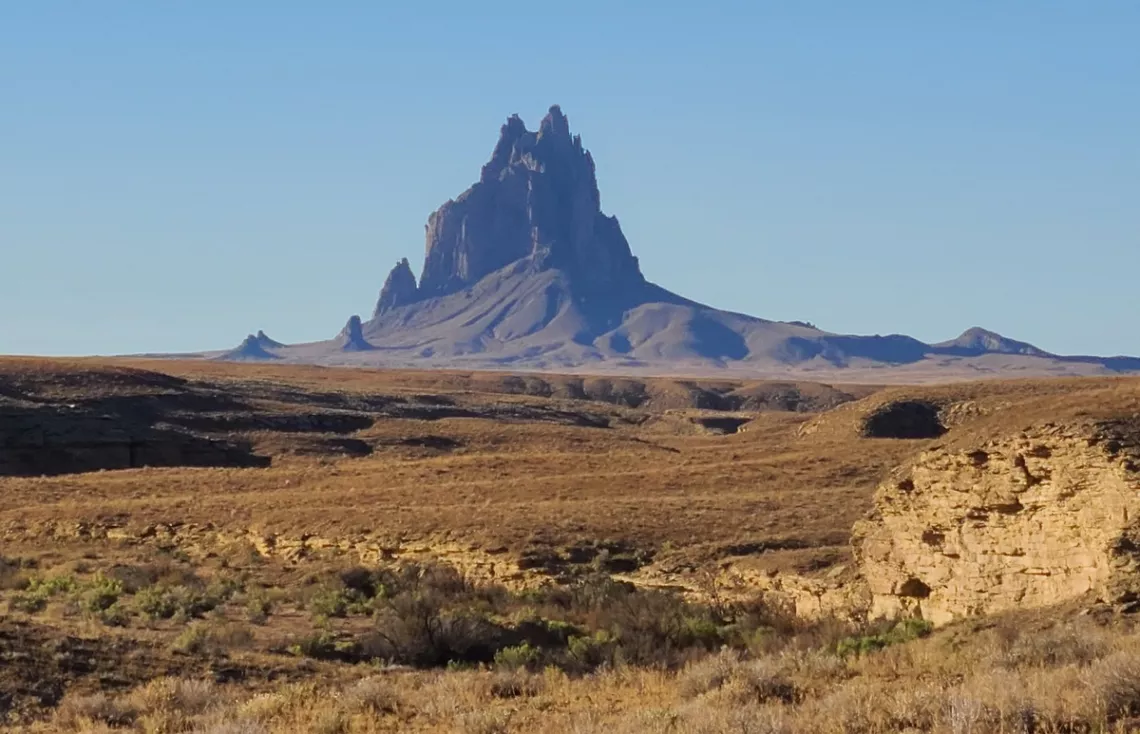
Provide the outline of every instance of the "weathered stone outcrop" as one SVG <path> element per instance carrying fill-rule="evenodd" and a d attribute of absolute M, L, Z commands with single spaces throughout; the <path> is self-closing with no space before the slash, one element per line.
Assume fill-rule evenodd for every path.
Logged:
<path fill-rule="evenodd" d="M 256 341 L 263 349 L 276 349 L 287 346 L 283 343 L 275 340 L 270 337 L 262 330 L 258 330 L 255 336 Z"/>
<path fill-rule="evenodd" d="M 418 297 L 417 283 L 407 258 L 402 258 L 388 275 L 382 288 L 374 313 L 375 318 L 394 308 L 415 302 Z"/>
<path fill-rule="evenodd" d="M 917 613 L 938 625 L 958 618 L 1053 604 L 1094 592 L 1107 601 L 1128 600 L 1140 587 L 1140 476 L 1137 472 L 1138 426 L 1126 422 L 1048 425 L 1010 437 L 929 449 L 878 489 L 874 513 L 855 527 L 855 545 L 861 568 L 873 596 L 873 614 Z"/>
<path fill-rule="evenodd" d="M 224 361 L 255 361 L 280 359 L 280 357 L 269 351 L 259 336 L 250 334 L 235 348 L 223 354 L 218 358 Z M 264 336 L 260 331 L 259 335 Z"/>
<path fill-rule="evenodd" d="M 341 350 L 349 352 L 356 351 L 364 351 L 374 349 L 373 345 L 366 340 L 363 334 L 363 330 L 361 318 L 357 315 L 353 315 L 349 319 L 344 327 L 338 336 L 337 341 Z"/>
<path fill-rule="evenodd" d="M 530 132 L 516 114 L 503 127 L 490 161 L 482 169 L 480 180 L 456 199 L 448 202 L 430 216 L 427 224 L 425 265 L 418 288 L 421 298 L 454 293 L 513 262 L 530 257 L 538 268 L 557 267 L 573 275 L 581 286 L 609 287 L 644 283 L 640 270 L 616 219 L 602 214 L 593 158 L 583 147 L 580 137 L 571 135 L 568 121 L 558 106 L 552 106 L 536 132 Z"/>

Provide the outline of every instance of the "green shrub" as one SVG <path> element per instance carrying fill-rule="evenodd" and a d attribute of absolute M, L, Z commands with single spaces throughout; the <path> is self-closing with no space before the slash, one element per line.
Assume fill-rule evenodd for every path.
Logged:
<path fill-rule="evenodd" d="M 537 665 L 541 658 L 541 651 L 525 642 L 520 645 L 500 649 L 494 656 L 494 662 L 496 666 L 510 670 L 531 669 Z"/>
<path fill-rule="evenodd" d="M 97 612 L 96 616 L 104 625 L 112 627 L 125 627 L 129 625 L 131 614 L 121 603 L 116 602 L 108 607 Z"/>
<path fill-rule="evenodd" d="M 840 640 L 836 646 L 836 652 L 840 657 L 861 656 L 884 648 L 892 645 L 905 643 L 929 635 L 933 628 L 930 622 L 917 618 L 907 618 L 898 621 L 887 629 L 881 632 L 848 637 Z"/>
<path fill-rule="evenodd" d="M 97 574 L 87 585 L 81 593 L 81 603 L 86 610 L 93 613 L 100 613 L 110 608 L 117 603 L 124 591 L 122 582 L 117 579 L 105 577 L 101 574 Z"/>
<path fill-rule="evenodd" d="M 169 619 L 174 617 L 191 618 L 199 617 L 219 606 L 222 600 L 185 586 L 168 587 L 160 584 L 142 589 L 135 595 L 135 605 L 139 612 L 150 619 Z"/>
<path fill-rule="evenodd" d="M 69 575 L 64 575 L 45 578 L 34 578 L 29 581 L 27 588 L 28 593 L 42 594 L 46 597 L 56 596 L 54 595 L 69 593 L 75 590 L 77 586 L 75 579 Z"/>
<path fill-rule="evenodd" d="M 311 612 L 318 617 L 331 618 L 347 617 L 349 605 L 348 593 L 342 589 L 325 589 L 318 592 L 310 599 L 309 606 Z"/>
<path fill-rule="evenodd" d="M 258 592 L 247 597 L 245 605 L 248 620 L 254 624 L 265 624 L 273 611 L 274 605 L 273 601 L 268 595 L 263 592 Z"/>
<path fill-rule="evenodd" d="M 48 600 L 47 596 L 39 593 L 23 592 L 18 592 L 9 597 L 9 608 L 14 611 L 17 611 L 29 614 L 34 614 L 42 611 L 47 607 Z"/>
<path fill-rule="evenodd" d="M 233 649 L 247 647 L 253 638 L 249 629 L 242 624 L 228 623 L 217 624 L 206 622 L 195 622 L 187 627 L 176 639 L 172 646 L 173 650 L 196 655 L 215 653 L 222 653 Z"/>
<path fill-rule="evenodd" d="M 329 630 L 321 630 L 298 639 L 287 648 L 292 655 L 319 659 L 337 658 L 339 650 L 336 637 Z"/>

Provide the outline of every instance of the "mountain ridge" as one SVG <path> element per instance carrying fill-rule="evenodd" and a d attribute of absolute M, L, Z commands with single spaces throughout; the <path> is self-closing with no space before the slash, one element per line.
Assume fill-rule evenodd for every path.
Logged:
<path fill-rule="evenodd" d="M 209 355 L 216 358 L 271 359 L 332 364 L 574 370 L 617 369 L 665 374 L 681 368 L 700 372 L 726 370 L 756 374 L 894 370 L 959 372 L 969 375 L 1091 374 L 1140 370 L 1140 358 L 1063 357 L 976 326 L 948 341 L 931 344 L 900 334 L 866 336 L 831 333 L 801 321 L 782 322 L 721 310 L 686 298 L 646 279 L 616 217 L 602 212 L 594 159 L 559 106 L 553 105 L 534 132 L 516 114 L 508 118 L 476 183 L 432 213 L 426 223 L 424 263 L 417 279 L 407 258 L 401 258 L 387 275 L 369 321 L 353 316 L 338 336 L 328 341 L 290 346 L 263 342 Z"/>

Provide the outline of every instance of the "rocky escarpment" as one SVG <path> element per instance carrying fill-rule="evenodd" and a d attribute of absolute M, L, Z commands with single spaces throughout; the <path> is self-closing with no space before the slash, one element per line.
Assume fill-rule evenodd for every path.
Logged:
<path fill-rule="evenodd" d="M 533 258 L 538 267 L 557 267 L 572 273 L 580 285 L 615 287 L 643 282 L 637 263 L 616 219 L 602 214 L 593 158 L 583 147 L 580 137 L 571 135 L 568 120 L 558 106 L 552 106 L 536 132 L 529 132 L 518 115 L 512 116 L 502 128 L 490 161 L 483 167 L 479 181 L 456 199 L 448 202 L 428 218 L 425 265 L 418 288 L 421 297 L 451 294 L 520 259 Z"/>
<path fill-rule="evenodd" d="M 863 574 L 872 592 L 874 614 L 917 613 L 937 624 L 964 617 L 1053 604 L 1092 593 L 1109 602 L 1128 602 L 1140 588 L 1140 425 L 1130 420 L 1053 424 L 980 442 L 958 441 L 946 446 L 929 448 L 877 490 L 875 512 L 855 527 L 855 543 Z"/>
<path fill-rule="evenodd" d="M 66 405 L 8 406 L 0 404 L 0 476 L 47 475 L 156 466 L 267 466 L 268 458 L 257 456 L 242 442 L 199 435 L 170 425 L 149 425 L 145 422 Z"/>

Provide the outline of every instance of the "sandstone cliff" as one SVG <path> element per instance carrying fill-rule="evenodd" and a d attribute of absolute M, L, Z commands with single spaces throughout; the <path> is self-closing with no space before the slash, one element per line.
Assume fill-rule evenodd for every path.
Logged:
<path fill-rule="evenodd" d="M 1045 606 L 1092 593 L 1107 601 L 1128 600 L 1140 587 L 1140 481 L 1137 458 L 1140 453 L 1140 427 L 1134 419 L 1047 423 L 984 441 L 959 440 L 947 446 L 930 447 L 878 489 L 873 516 L 855 526 L 855 542 L 861 570 L 873 596 L 874 614 L 917 613 L 939 625 L 958 618 L 1021 608 Z"/>

